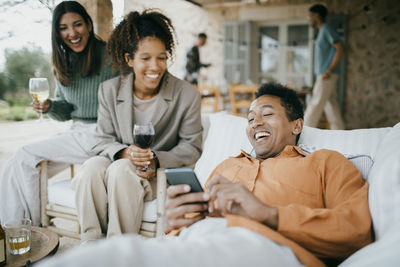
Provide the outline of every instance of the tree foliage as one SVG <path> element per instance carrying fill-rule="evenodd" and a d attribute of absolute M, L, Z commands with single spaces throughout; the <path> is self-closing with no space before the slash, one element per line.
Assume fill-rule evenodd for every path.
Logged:
<path fill-rule="evenodd" d="M 7 89 L 8 83 L 7 77 L 4 72 L 0 72 L 0 99 L 4 99 L 4 95 Z"/>
<path fill-rule="evenodd" d="M 31 47 L 24 47 L 18 50 L 6 49 L 5 54 L 5 71 L 0 76 L 0 99 L 4 94 L 5 92 L 16 93 L 24 91 L 28 88 L 29 78 L 34 77 L 45 77 L 49 79 L 51 89 L 52 87 L 53 78 L 51 70 L 49 55 L 45 54 L 42 49 L 36 46 Z"/>

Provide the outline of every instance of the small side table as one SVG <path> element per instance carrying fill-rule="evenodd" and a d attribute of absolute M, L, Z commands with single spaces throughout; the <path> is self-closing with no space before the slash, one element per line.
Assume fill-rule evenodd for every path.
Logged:
<path fill-rule="evenodd" d="M 28 266 L 33 263 L 49 255 L 53 255 L 57 251 L 59 243 L 59 239 L 58 235 L 50 230 L 41 227 L 31 226 L 32 233 L 31 238 L 31 249 L 27 253 L 20 255 L 10 255 L 7 250 L 7 262 L 6 267 L 13 267 Z"/>

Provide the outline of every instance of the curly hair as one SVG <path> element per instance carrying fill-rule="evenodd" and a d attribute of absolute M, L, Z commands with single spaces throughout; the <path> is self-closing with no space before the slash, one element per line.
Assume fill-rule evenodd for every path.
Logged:
<path fill-rule="evenodd" d="M 295 91 L 277 83 L 268 83 L 261 85 L 256 95 L 256 98 L 266 95 L 275 96 L 280 98 L 281 105 L 285 108 L 287 117 L 289 121 L 293 121 L 300 118 L 303 119 L 304 115 L 303 106 L 296 92 Z"/>
<path fill-rule="evenodd" d="M 107 52 L 108 60 L 112 59 L 112 66 L 114 71 L 119 68 L 121 74 L 126 74 L 131 72 L 132 70 L 127 64 L 125 60 L 125 54 L 128 53 L 131 58 L 133 58 L 137 50 L 140 41 L 147 37 L 155 37 L 163 42 L 168 53 L 168 57 L 172 57 L 175 46 L 175 31 L 170 19 L 161 13 L 152 9 L 148 9 L 140 13 L 136 11 L 129 13 L 117 26 L 112 33 L 107 45 Z"/>

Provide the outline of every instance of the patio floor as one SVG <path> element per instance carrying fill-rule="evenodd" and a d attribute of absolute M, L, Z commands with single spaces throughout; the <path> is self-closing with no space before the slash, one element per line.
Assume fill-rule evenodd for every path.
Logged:
<path fill-rule="evenodd" d="M 43 122 L 32 121 L 14 122 L 0 122 L 0 172 L 1 174 L 6 163 L 17 149 L 25 144 L 44 139 L 59 132 L 67 129 L 71 126 L 71 122 L 59 122 L 52 120 L 46 120 Z M 60 240 L 60 244 L 56 254 L 60 254 L 70 248 L 80 244 L 80 241 L 66 237 L 62 237 Z M 68 169 L 53 179 L 64 179 L 69 173 Z M 59 221 L 58 223 L 63 225 L 63 227 L 69 228 L 70 221 Z"/>

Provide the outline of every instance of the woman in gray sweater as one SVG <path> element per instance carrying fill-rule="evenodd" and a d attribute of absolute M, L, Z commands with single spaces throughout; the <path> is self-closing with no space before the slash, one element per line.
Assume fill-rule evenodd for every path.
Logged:
<path fill-rule="evenodd" d="M 111 67 L 105 65 L 105 43 L 95 37 L 92 20 L 84 8 L 77 1 L 63 1 L 56 7 L 53 14 L 52 29 L 52 63 L 56 79 L 55 99 L 47 100 L 41 105 L 36 101 L 32 104 L 34 110 L 46 113 L 52 118 L 60 121 L 73 120 L 71 128 L 48 139 L 24 146 L 17 150 L 14 155 L 5 166 L 0 182 L 0 219 L 2 223 L 9 219 L 31 218 L 34 225 L 38 225 L 40 221 L 39 182 L 39 162 L 51 159 L 48 172 L 52 173 L 67 163 L 80 164 L 90 157 L 89 152 L 93 145 L 98 106 L 97 91 L 100 83 L 115 76 L 111 71 Z"/>

